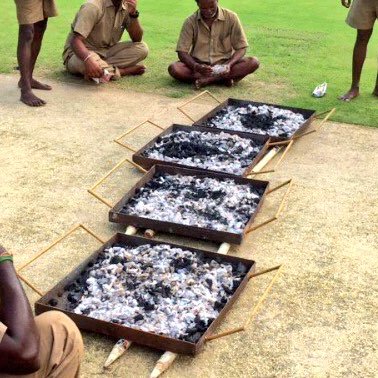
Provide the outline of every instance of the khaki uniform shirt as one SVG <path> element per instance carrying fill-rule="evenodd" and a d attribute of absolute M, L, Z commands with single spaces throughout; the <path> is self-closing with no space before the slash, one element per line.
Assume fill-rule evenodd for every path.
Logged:
<path fill-rule="evenodd" d="M 112 0 L 89 0 L 82 5 L 71 26 L 71 31 L 67 38 L 63 54 L 63 58 L 64 62 L 74 54 L 69 44 L 74 32 L 82 35 L 85 39 L 85 44 L 87 48 L 101 55 L 101 51 L 105 51 L 119 42 L 125 29 L 128 30 L 131 21 L 129 15 L 126 0 L 122 1 L 120 8 L 116 10 L 113 4 Z"/>
<path fill-rule="evenodd" d="M 7 328 L 1 321 L 0 324 L 0 344 L 6 332 Z"/>
<path fill-rule="evenodd" d="M 176 51 L 190 53 L 194 59 L 210 64 L 228 60 L 233 54 L 237 50 L 248 47 L 247 39 L 239 19 L 237 15 L 233 12 L 224 8 L 218 7 L 218 16 L 214 21 L 210 29 L 201 17 L 199 10 L 185 20 L 181 32 L 177 46 Z"/>

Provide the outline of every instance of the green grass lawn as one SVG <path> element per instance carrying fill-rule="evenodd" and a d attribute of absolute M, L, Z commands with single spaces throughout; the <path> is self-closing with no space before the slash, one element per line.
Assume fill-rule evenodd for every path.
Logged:
<path fill-rule="evenodd" d="M 351 56 L 356 32 L 343 22 L 348 11 L 341 6 L 339 1 L 291 0 L 238 0 L 221 0 L 221 5 L 237 12 L 241 18 L 251 45 L 249 54 L 257 56 L 261 62 L 261 66 L 257 73 L 251 76 L 232 89 L 210 86 L 210 90 L 221 98 L 232 97 L 263 100 L 289 105 L 316 109 L 322 111 L 337 106 L 337 113 L 333 116 L 334 120 L 373 126 L 378 126 L 378 99 L 371 95 L 377 74 L 378 32 L 373 35 L 363 73 L 361 84 L 361 97 L 350 103 L 343 103 L 337 100 L 337 96 L 347 90 L 350 84 Z M 129 78 L 114 84 L 123 88 L 146 92 L 152 92 L 174 97 L 188 96 L 194 93 L 192 86 L 177 84 L 167 74 L 167 65 L 176 59 L 175 46 L 183 20 L 195 10 L 195 0 L 172 1 L 168 0 L 140 0 L 141 20 L 145 30 L 145 40 L 150 48 L 150 54 L 147 60 L 148 72 L 145 76 L 138 78 Z M 61 16 L 50 20 L 38 66 L 39 73 L 61 80 L 69 80 L 69 76 L 63 72 L 61 53 L 70 24 L 82 0 L 58 1 Z M 16 63 L 17 26 L 14 1 L 7 1 L 2 6 L 0 17 L 0 73 L 11 73 Z M 321 99 L 311 98 L 313 87 L 326 80 L 329 86 L 327 95 Z"/>

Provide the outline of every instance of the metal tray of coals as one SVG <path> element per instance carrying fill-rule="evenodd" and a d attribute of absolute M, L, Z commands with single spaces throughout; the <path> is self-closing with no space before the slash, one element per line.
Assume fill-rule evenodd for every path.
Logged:
<path fill-rule="evenodd" d="M 225 171 L 231 166 L 225 159 L 232 159 L 230 149 L 232 146 L 226 146 L 228 150 L 220 153 L 221 148 L 214 145 L 209 142 L 202 144 L 196 143 L 192 149 L 182 143 L 175 142 L 170 145 L 170 152 L 177 161 L 158 160 L 158 159 L 146 156 L 147 150 L 152 149 L 163 137 L 180 132 L 190 133 L 194 131 L 197 132 L 216 135 L 223 133 L 231 136 L 236 134 L 226 130 L 212 129 L 195 126 L 189 126 L 174 124 L 161 133 L 155 138 L 140 149 L 133 155 L 133 161 L 146 169 L 148 169 L 157 164 L 162 164 L 172 166 L 178 166 L 190 168 L 203 169 L 207 171 L 219 172 L 223 172 L 245 177 L 250 173 L 255 165 L 259 162 L 266 152 L 269 146 L 270 138 L 262 135 L 252 136 L 247 133 L 241 133 L 236 136 L 249 140 L 258 151 L 255 155 L 251 157 L 247 166 L 241 167 L 241 172 L 234 172 L 239 168 L 235 166 L 233 171 Z M 211 148 L 214 147 L 214 153 L 219 155 L 223 159 L 222 170 L 220 166 L 221 161 L 219 159 L 218 165 L 212 169 L 209 161 L 211 158 Z M 190 165 L 178 160 L 180 152 L 188 157 L 203 160 L 200 162 L 190 162 Z M 239 146 L 240 152 L 235 151 L 234 156 L 240 155 L 246 150 Z M 206 166 L 201 162 L 207 160 Z"/>
<path fill-rule="evenodd" d="M 230 132 L 231 131 L 236 134 L 242 132 L 246 135 L 269 135 L 273 142 L 290 140 L 302 133 L 311 123 L 315 116 L 316 110 L 307 109 L 285 106 L 277 104 L 266 103 L 251 101 L 229 98 L 204 116 L 194 123 L 194 126 L 200 126 L 214 129 L 216 126 L 209 126 L 209 121 L 213 120 L 215 116 L 225 110 L 228 106 L 243 107 L 250 105 L 255 106 L 259 106 L 266 105 L 285 110 L 289 110 L 295 113 L 298 113 L 302 115 L 305 121 L 300 125 L 292 135 L 286 136 L 276 136 L 267 134 L 263 129 L 261 133 L 256 134 L 255 132 L 240 131 L 234 130 L 230 128 L 225 128 L 221 130 Z"/>
<path fill-rule="evenodd" d="M 162 165 L 155 165 L 143 176 L 141 180 L 128 191 L 125 195 L 109 212 L 109 221 L 147 229 L 220 242 L 225 242 L 235 244 L 241 244 L 245 236 L 262 204 L 269 185 L 267 181 L 252 180 L 224 173 L 216 173 L 202 170 Z M 238 232 L 228 231 L 232 228 L 229 225 L 232 219 L 225 225 L 228 227 L 227 231 L 197 226 L 201 223 L 196 219 L 196 226 L 192 225 L 187 225 L 181 222 L 161 220 L 151 215 L 150 217 L 140 215 L 128 214 L 123 210 L 124 206 L 134 202 L 136 197 L 149 185 L 162 175 L 171 175 L 177 177 L 177 181 L 181 176 L 185 176 L 187 180 L 195 181 L 211 179 L 215 179 L 214 184 L 221 183 L 228 179 L 235 183 L 235 188 L 225 184 L 226 191 L 230 191 L 232 197 L 225 198 L 215 185 L 213 188 L 199 189 L 198 182 L 193 184 L 192 188 L 194 195 L 205 202 L 211 200 L 215 201 L 223 196 L 224 201 L 236 199 L 234 192 L 240 184 L 248 186 L 250 190 L 259 191 L 259 197 L 255 209 L 248 214 L 248 220 L 243 228 Z M 169 191 L 157 199 L 164 210 L 167 208 L 167 201 L 173 201 L 177 196 Z M 240 198 L 234 207 L 235 214 L 234 218 L 241 214 L 240 203 L 244 200 Z M 211 216 L 211 211 L 205 209 L 204 213 L 198 215 Z M 179 218 L 182 210 L 184 211 L 185 203 L 181 203 L 183 208 L 176 213 Z M 217 204 L 213 203 L 213 208 L 219 211 L 220 201 Z M 211 199 L 205 200 L 208 195 L 212 195 Z M 154 191 L 159 188 L 154 184 Z M 142 210 L 137 212 L 141 214 Z"/>
<path fill-rule="evenodd" d="M 80 264 L 54 287 L 35 303 L 35 313 L 39 314 L 51 310 L 58 310 L 63 312 L 71 318 L 80 329 L 110 336 L 116 338 L 125 338 L 139 344 L 162 350 L 166 350 L 177 353 L 196 355 L 204 345 L 206 337 L 210 336 L 223 319 L 246 285 L 250 274 L 256 269 L 254 261 L 182 246 L 118 233 L 97 250 Z M 165 245 L 174 248 L 178 248 L 193 253 L 194 258 L 200 257 L 204 262 L 214 260 L 220 264 L 228 263 L 232 265 L 232 277 L 239 277 L 229 293 L 222 302 L 221 306 L 217 308 L 218 314 L 213 320 L 209 320 L 205 330 L 201 324 L 201 335 L 195 336 L 196 343 L 152 332 L 148 332 L 121 324 L 115 319 L 108 321 L 101 320 L 82 314 L 75 313 L 74 309 L 79 303 L 84 291 L 88 288 L 87 279 L 92 276 L 88 274 L 98 261 L 104 261 L 106 248 L 120 245 L 134 248 L 146 245 L 154 246 Z M 121 263 L 125 276 L 133 273 L 126 266 L 127 259 Z M 106 260 L 106 266 L 114 267 L 112 260 Z M 205 285 L 198 280 L 197 285 Z M 72 296 L 77 296 L 73 304 Z M 158 267 L 153 267 L 155 273 Z M 145 282 L 150 282 L 144 277 Z"/>

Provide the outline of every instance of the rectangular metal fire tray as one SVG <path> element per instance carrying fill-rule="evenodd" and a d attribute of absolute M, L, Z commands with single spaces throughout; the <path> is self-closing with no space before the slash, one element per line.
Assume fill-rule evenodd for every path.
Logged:
<path fill-rule="evenodd" d="M 217 129 L 215 128 L 206 126 L 206 122 L 215 116 L 216 113 L 222 109 L 230 105 L 233 106 L 243 106 L 251 104 L 251 105 L 256 106 L 266 105 L 293 111 L 293 112 L 302 114 L 305 119 L 305 121 L 290 138 L 286 138 L 270 136 L 273 142 L 280 141 L 290 140 L 302 133 L 311 123 L 315 116 L 316 111 L 311 109 L 306 109 L 286 106 L 275 104 L 243 100 L 231 98 L 228 98 L 227 100 L 220 104 L 218 106 L 194 123 L 194 126 L 200 126 L 205 127 L 209 129 Z M 240 135 L 241 131 L 237 131 L 229 129 L 218 129 L 224 131 L 231 132 Z M 244 135 L 265 135 L 261 134 L 250 133 L 243 131 Z"/>
<path fill-rule="evenodd" d="M 252 180 L 224 173 L 217 173 L 205 170 L 191 169 L 179 167 L 163 165 L 155 165 L 142 177 L 140 181 L 129 190 L 125 195 L 109 212 L 109 221 L 126 225 L 131 225 L 136 227 L 155 230 L 179 235 L 220 242 L 225 242 L 233 244 L 241 244 L 245 236 L 260 208 L 265 197 L 269 185 L 268 181 Z M 229 178 L 240 184 L 252 185 L 259 188 L 263 188 L 264 190 L 257 207 L 255 211 L 251 216 L 242 233 L 237 233 L 220 231 L 181 224 L 132 215 L 128 215 L 121 213 L 123 206 L 134 196 L 136 191 L 138 190 L 151 180 L 157 173 L 165 173 L 171 175 L 180 175 L 215 178 Z"/>
<path fill-rule="evenodd" d="M 162 350 L 166 350 L 177 353 L 196 355 L 204 345 L 206 337 L 211 335 L 215 329 L 221 322 L 229 310 L 248 282 L 248 275 L 255 270 L 255 263 L 254 261 L 226 255 L 222 255 L 215 253 L 183 246 L 117 233 L 108 241 L 79 265 L 53 288 L 35 303 L 35 311 L 37 315 L 50 310 L 58 310 L 63 312 L 71 318 L 80 329 L 110 336 L 116 338 L 123 338 L 130 340 L 139 344 Z M 243 279 L 234 293 L 220 312 L 217 318 L 213 321 L 205 332 L 197 342 L 193 343 L 154 333 L 144 331 L 122 325 L 100 320 L 83 315 L 77 314 L 69 310 L 67 297 L 68 292 L 63 289 L 79 278 L 82 273 L 88 269 L 88 264 L 95 262 L 98 256 L 107 248 L 118 243 L 120 243 L 135 247 L 146 244 L 155 245 L 164 244 L 189 250 L 196 254 L 201 254 L 206 257 L 217 259 L 217 261 L 233 263 L 241 263 L 245 265 L 247 269 L 246 275 Z M 52 300 L 58 301 L 55 307 L 48 303 Z"/>
<path fill-rule="evenodd" d="M 235 134 L 246 139 L 252 139 L 262 143 L 263 145 L 261 150 L 246 168 L 242 175 L 236 175 L 239 176 L 246 177 L 252 170 L 255 165 L 261 160 L 268 148 L 268 144 L 270 140 L 269 136 L 259 135 L 252 135 L 249 133 L 242 133 L 244 132 L 235 133 L 231 130 L 224 130 L 212 128 L 196 126 L 192 126 L 173 124 L 144 146 L 135 153 L 132 158 L 134 162 L 146 169 L 150 169 L 154 164 L 162 164 L 172 166 L 178 166 L 198 169 L 215 172 L 220 172 L 222 171 L 209 170 L 204 168 L 186 165 L 179 162 L 170 162 L 162 160 L 159 160 L 143 156 L 143 152 L 152 147 L 156 144 L 157 139 L 177 131 L 187 131 L 185 132 L 196 131 L 217 134 L 224 132 L 230 134 Z"/>

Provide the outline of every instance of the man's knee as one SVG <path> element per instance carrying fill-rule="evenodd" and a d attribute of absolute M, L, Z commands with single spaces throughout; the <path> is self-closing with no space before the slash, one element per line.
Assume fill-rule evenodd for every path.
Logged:
<path fill-rule="evenodd" d="M 30 24 L 27 25 L 20 25 L 19 28 L 19 34 L 20 40 L 24 41 L 22 42 L 30 43 L 33 41 L 34 35 L 34 25 Z"/>
<path fill-rule="evenodd" d="M 259 68 L 260 64 L 259 60 L 255 57 L 250 57 L 246 58 L 248 64 L 249 72 L 251 73 L 255 71 Z"/>
<path fill-rule="evenodd" d="M 140 60 L 143 60 L 147 58 L 149 51 L 148 45 L 144 42 L 137 42 L 139 56 Z"/>
<path fill-rule="evenodd" d="M 177 63 L 173 63 L 169 65 L 168 70 L 169 74 L 174 78 L 177 78 L 179 75 L 178 70 L 178 66 L 177 68 L 178 64 Z"/>

